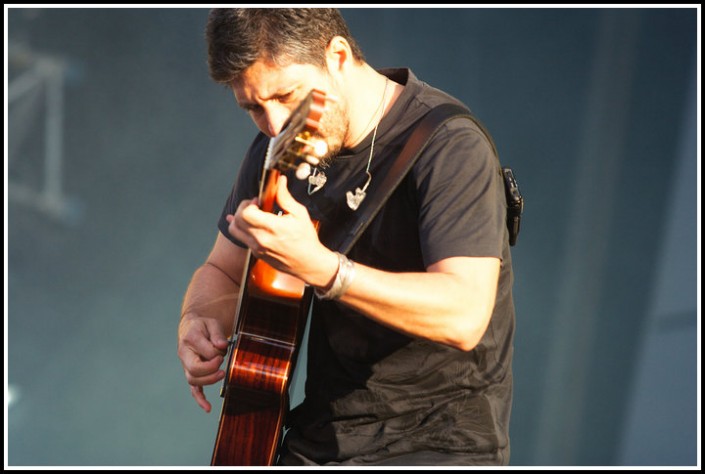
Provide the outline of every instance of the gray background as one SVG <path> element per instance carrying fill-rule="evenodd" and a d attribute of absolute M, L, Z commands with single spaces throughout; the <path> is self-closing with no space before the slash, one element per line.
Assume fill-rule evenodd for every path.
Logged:
<path fill-rule="evenodd" d="M 408 66 L 422 79 L 459 97 L 487 124 L 497 142 L 502 161 L 514 168 L 527 203 L 522 231 L 515 251 L 517 326 L 515 350 L 515 398 L 511 429 L 513 465 L 699 465 L 699 405 L 698 190 L 696 48 L 698 9 L 602 9 L 347 9 L 343 12 L 373 67 Z M 218 385 L 206 390 L 217 408 L 206 416 L 191 399 L 175 350 L 181 298 L 193 270 L 203 261 L 216 235 L 216 221 L 254 128 L 227 90 L 208 79 L 203 36 L 206 9 L 5 9 L 11 53 L 5 63 L 11 87 L 38 61 L 59 66 L 45 77 L 62 78 L 63 102 L 49 106 L 41 83 L 6 106 L 8 129 L 5 175 L 12 191 L 6 198 L 6 466 L 205 466 L 209 461 L 218 420 Z M 43 175 L 46 158 L 62 160 L 52 173 L 60 186 L 48 184 Z M 54 135 L 47 134 L 46 115 L 61 119 Z M 12 186 L 48 193 L 35 201 Z"/>

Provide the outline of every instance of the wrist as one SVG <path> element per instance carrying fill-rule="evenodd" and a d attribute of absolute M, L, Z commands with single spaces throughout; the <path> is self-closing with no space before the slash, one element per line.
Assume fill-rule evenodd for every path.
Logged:
<path fill-rule="evenodd" d="M 355 275 L 355 267 L 353 262 L 344 255 L 337 252 L 335 252 L 338 262 L 337 269 L 331 281 L 324 287 L 316 287 L 315 292 L 316 296 L 321 299 L 327 299 L 332 300 L 339 299 L 346 292 L 353 280 Z"/>

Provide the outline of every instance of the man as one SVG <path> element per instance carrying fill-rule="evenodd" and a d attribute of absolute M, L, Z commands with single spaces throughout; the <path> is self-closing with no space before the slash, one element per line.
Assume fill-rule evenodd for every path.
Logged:
<path fill-rule="evenodd" d="M 239 106 L 246 110 L 261 132 L 249 150 L 223 212 L 216 241 L 204 265 L 196 271 L 185 295 L 178 337 L 178 353 L 194 398 L 205 411 L 212 409 L 201 388 L 224 378 L 222 366 L 248 250 L 274 268 L 299 278 L 316 290 L 311 318 L 305 400 L 289 414 L 280 464 L 474 465 L 507 464 L 509 460 L 508 428 L 512 395 L 511 367 L 514 321 L 511 260 L 506 225 L 506 204 L 500 166 L 486 136 L 470 120 L 456 119 L 445 124 L 345 258 L 322 243 L 311 219 L 332 230 L 357 216 L 345 196 L 359 194 L 371 180 L 382 179 L 419 119 L 433 106 L 458 100 L 418 80 L 409 69 L 377 71 L 367 64 L 338 11 L 331 9 L 216 9 L 209 14 L 207 34 L 211 78 L 230 87 Z M 281 179 L 275 193 L 282 214 L 261 211 L 256 197 L 266 139 L 279 133 L 292 111 L 313 88 L 336 98 L 326 106 L 321 128 L 330 154 L 312 174 L 326 176 L 325 184 L 297 183 L 290 175 Z"/>

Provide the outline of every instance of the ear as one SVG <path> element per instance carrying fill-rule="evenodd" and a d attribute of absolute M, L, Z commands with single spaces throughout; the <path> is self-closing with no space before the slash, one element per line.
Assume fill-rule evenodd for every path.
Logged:
<path fill-rule="evenodd" d="M 327 68 L 330 74 L 334 75 L 339 74 L 352 64 L 353 59 L 354 60 L 350 46 L 347 40 L 340 36 L 336 36 L 331 39 L 326 48 L 325 55 Z"/>

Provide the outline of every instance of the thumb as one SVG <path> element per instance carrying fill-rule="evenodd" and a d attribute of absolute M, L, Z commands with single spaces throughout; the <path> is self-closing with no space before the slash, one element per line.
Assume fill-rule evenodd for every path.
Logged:
<path fill-rule="evenodd" d="M 228 345 L 228 341 L 221 328 L 219 324 L 214 320 L 205 320 L 209 338 L 212 344 L 218 349 L 223 350 L 227 349 Z"/>

